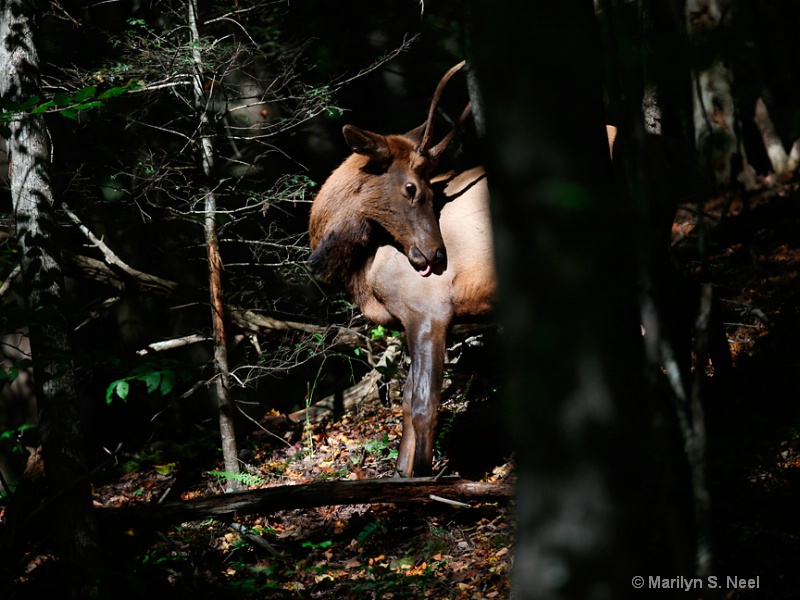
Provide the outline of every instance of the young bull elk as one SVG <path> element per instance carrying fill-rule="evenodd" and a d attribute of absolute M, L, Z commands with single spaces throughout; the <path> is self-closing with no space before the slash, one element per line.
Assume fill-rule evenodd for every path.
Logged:
<path fill-rule="evenodd" d="M 401 324 L 405 331 L 411 364 L 403 395 L 403 431 L 396 470 L 405 476 L 431 474 L 434 436 L 442 385 L 447 331 L 455 317 L 480 316 L 490 312 L 496 286 L 486 178 L 480 167 L 438 181 L 430 179 L 439 157 L 455 133 L 455 128 L 436 146 L 429 148 L 433 115 L 445 83 L 464 63 L 458 64 L 445 74 L 436 91 L 421 140 L 419 129 L 404 135 L 381 135 L 346 125 L 342 132 L 353 153 L 330 175 L 315 199 L 310 212 L 311 265 L 322 278 L 344 285 L 367 319 L 384 326 Z M 469 114 L 468 105 L 459 123 Z"/>

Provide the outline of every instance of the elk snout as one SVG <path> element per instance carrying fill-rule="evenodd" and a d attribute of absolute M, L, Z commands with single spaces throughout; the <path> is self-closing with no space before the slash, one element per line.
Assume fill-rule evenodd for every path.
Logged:
<path fill-rule="evenodd" d="M 435 266 L 443 263 L 446 258 L 446 252 L 443 246 L 430 250 L 428 254 L 423 253 L 417 246 L 413 246 L 409 253 L 409 261 L 417 270 L 421 276 L 426 277 L 432 273 Z"/>

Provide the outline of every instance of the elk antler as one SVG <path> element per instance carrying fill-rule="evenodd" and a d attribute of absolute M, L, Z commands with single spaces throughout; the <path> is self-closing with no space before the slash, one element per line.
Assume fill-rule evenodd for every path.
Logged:
<path fill-rule="evenodd" d="M 457 122 L 448 134 L 435 146 L 428 151 L 428 155 L 437 160 L 439 157 L 447 147 L 452 140 L 459 128 L 471 113 L 472 109 L 471 102 L 468 102 Z"/>
<path fill-rule="evenodd" d="M 471 112 L 471 103 L 468 103 L 453 130 L 438 144 L 429 150 L 432 135 L 434 115 L 445 86 L 452 76 L 461 69 L 465 65 L 465 61 L 461 61 L 446 72 L 439 83 L 434 93 L 426 123 L 425 130 L 420 144 L 418 150 L 419 154 L 427 154 L 436 159 L 445 150 L 455 134 L 456 129 L 461 125 Z"/>

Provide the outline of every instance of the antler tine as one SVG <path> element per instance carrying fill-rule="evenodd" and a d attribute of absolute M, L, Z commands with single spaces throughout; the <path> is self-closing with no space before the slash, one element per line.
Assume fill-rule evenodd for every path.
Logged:
<path fill-rule="evenodd" d="M 430 149 L 428 153 L 432 158 L 437 159 L 450 143 L 455 135 L 458 129 L 472 112 L 472 107 L 471 102 L 468 102 L 461 115 L 456 123 L 451 130 L 437 145 Z"/>
<path fill-rule="evenodd" d="M 430 144 L 432 133 L 432 127 L 434 115 L 445 86 L 451 77 L 465 65 L 465 61 L 461 61 L 446 72 L 440 81 L 435 91 L 430 108 L 422 140 L 419 146 L 419 152 L 422 153 L 426 152 Z"/>

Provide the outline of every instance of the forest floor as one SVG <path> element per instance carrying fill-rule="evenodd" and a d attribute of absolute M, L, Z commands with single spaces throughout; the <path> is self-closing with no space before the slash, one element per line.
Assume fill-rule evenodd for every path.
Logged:
<path fill-rule="evenodd" d="M 678 212 L 673 230 L 674 254 L 689 272 L 705 270 L 720 299 L 720 311 L 733 361 L 733 369 L 719 378 L 712 375 L 704 397 L 707 437 L 707 473 L 711 495 L 713 572 L 722 587 L 714 597 L 707 590 L 697 597 L 797 599 L 800 579 L 796 566 L 800 560 L 800 520 L 795 506 L 800 493 L 800 346 L 797 341 L 800 330 L 800 186 L 796 182 L 780 185 L 763 179 L 755 189 L 730 197 L 724 197 L 703 207 L 707 253 L 706 265 L 701 268 L 697 251 L 697 208 L 688 206 Z M 733 589 L 726 586 L 727 577 L 758 578 L 758 587 Z"/>
<path fill-rule="evenodd" d="M 800 585 L 800 521 L 796 507 L 800 489 L 800 349 L 796 341 L 800 325 L 800 297 L 797 280 L 800 263 L 800 185 L 763 188 L 730 203 L 722 199 L 704 207 L 708 249 L 707 271 L 719 294 L 726 337 L 733 359 L 733 371 L 722 376 L 709 369 L 706 409 L 708 433 L 707 471 L 712 500 L 715 577 L 759 578 L 759 589 L 725 589 L 715 598 L 795 598 Z M 512 507 L 501 503 L 476 503 L 469 508 L 432 503 L 327 506 L 226 519 L 211 518 L 156 528 L 132 528 L 107 539 L 113 577 L 123 598 L 278 598 L 360 599 L 365 598 L 508 598 L 514 539 Z M 333 480 L 392 478 L 401 428 L 400 401 L 402 375 L 365 397 L 355 410 L 320 421 L 266 432 L 252 424 L 243 452 L 247 467 L 245 482 L 250 489 Z M 499 411 L 492 376 L 474 375 L 474 362 L 466 358 L 451 370 L 442 408 L 435 471 L 444 468 L 474 480 L 513 482 L 513 461 L 497 417 Z M 218 442 L 209 437 L 201 454 L 192 447 L 163 442 L 137 454 L 123 457 L 115 470 L 94 488 L 96 507 L 121 507 L 165 500 L 187 500 L 222 493 L 222 476 L 209 469 L 214 462 L 197 456 L 214 456 Z M 688 206 L 679 212 L 673 231 L 675 255 L 686 271 L 696 270 L 697 211 Z M 52 556 L 31 553 L 24 580 L 41 581 Z M 711 598 L 709 594 L 680 593 L 679 598 Z M 670 571 L 653 575 L 676 576 L 673 566 Z"/>
<path fill-rule="evenodd" d="M 149 593 L 160 589 L 172 597 L 335 598 L 508 598 L 513 530 L 507 506 L 494 503 L 479 503 L 469 508 L 433 502 L 413 505 L 395 504 L 349 505 L 279 511 L 268 515 L 236 518 L 231 522 L 210 518 L 202 522 L 184 523 L 162 530 L 149 545 L 130 544 L 139 565 L 134 579 Z M 377 393 L 365 398 L 355 413 L 325 420 L 322 424 L 262 436 L 258 445 L 253 445 L 245 479 L 249 489 L 309 483 L 319 481 L 393 477 L 401 426 L 400 404 L 382 402 Z M 155 461 L 146 469 L 139 460 L 131 462 L 131 472 L 95 491 L 98 506 L 122 506 L 159 500 L 175 485 L 179 464 Z M 208 473 L 180 496 L 184 500 L 222 492 L 221 478 Z M 484 481 L 507 481 L 511 475 L 511 464 L 505 460 L 483 476 Z M 400 387 L 394 383 L 389 391 L 395 397 Z M 455 410 L 445 402 L 444 411 Z"/>

